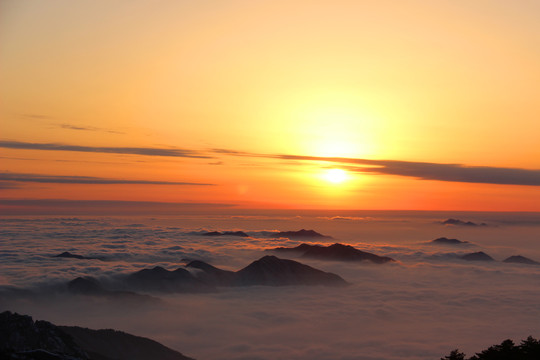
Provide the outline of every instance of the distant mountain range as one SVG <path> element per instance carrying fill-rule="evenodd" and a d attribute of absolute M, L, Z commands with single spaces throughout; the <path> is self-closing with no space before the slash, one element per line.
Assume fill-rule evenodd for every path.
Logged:
<path fill-rule="evenodd" d="M 285 247 L 281 247 L 270 249 L 271 252 L 296 254 L 302 257 L 321 260 L 342 261 L 370 261 L 379 264 L 395 261 L 395 260 L 389 257 L 381 256 L 359 250 L 351 246 L 337 243 L 329 246 L 317 245 L 312 245 L 304 243 L 296 247 L 289 248 Z"/>
<path fill-rule="evenodd" d="M 452 253 L 438 254 L 430 255 L 429 258 L 438 259 L 456 259 L 474 262 L 498 262 L 494 258 L 482 251 L 468 253 L 464 254 Z M 513 255 L 501 261 L 504 263 L 514 263 L 528 265 L 540 265 L 540 262 L 535 261 L 529 258 L 519 255 Z"/>
<path fill-rule="evenodd" d="M 475 223 L 471 221 L 465 221 L 458 219 L 449 218 L 449 219 L 439 222 L 440 224 L 444 225 L 463 226 L 487 226 L 487 224 L 485 223 Z"/>
<path fill-rule="evenodd" d="M 331 236 L 324 235 L 312 230 L 301 229 L 297 231 L 289 231 L 269 232 L 267 235 L 278 238 L 301 239 L 314 238 L 327 239 L 331 239 Z M 249 235 L 243 231 L 210 231 L 203 233 L 199 233 L 200 235 L 205 236 L 230 236 L 245 237 L 249 237 Z"/>
<path fill-rule="evenodd" d="M 192 261 L 183 267 L 170 271 L 158 266 L 150 269 L 144 269 L 116 279 L 112 284 L 116 289 L 126 289 L 130 291 L 109 290 L 96 279 L 79 277 L 69 282 L 67 286 L 70 293 L 86 295 L 130 299 L 148 300 L 153 298 L 138 294 L 132 291 L 141 291 L 155 293 L 200 293 L 217 291 L 217 287 L 228 287 L 261 285 L 269 286 L 304 285 L 343 286 L 348 284 L 345 280 L 335 274 L 322 271 L 293 260 L 280 259 L 275 256 L 265 256 L 236 272 L 221 269 L 199 260 Z M 194 271 L 189 271 L 185 268 L 197 269 Z"/>

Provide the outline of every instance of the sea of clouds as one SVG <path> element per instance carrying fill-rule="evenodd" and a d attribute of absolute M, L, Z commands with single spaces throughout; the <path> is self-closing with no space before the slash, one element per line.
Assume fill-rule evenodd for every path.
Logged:
<path fill-rule="evenodd" d="M 470 355 L 507 338 L 518 340 L 530 335 L 539 338 L 540 331 L 540 266 L 502 263 L 506 257 L 519 254 L 540 262 L 540 222 L 537 214 L 456 214 L 476 223 L 486 222 L 487 226 L 451 226 L 440 224 L 447 217 L 437 213 L 376 213 L 333 216 L 196 216 L 148 218 L 94 217 L 63 218 L 49 217 L 0 219 L 0 309 L 20 312 L 61 325 L 75 325 L 93 328 L 113 328 L 151 338 L 196 359 L 437 359 L 458 347 Z M 210 294 L 151 294 L 160 300 L 138 303 L 71 295 L 60 291 L 66 282 L 78 276 L 92 276 L 105 280 L 111 277 L 158 265 L 173 270 L 193 259 L 201 259 L 223 269 L 237 270 L 268 253 L 264 250 L 280 246 L 297 246 L 301 241 L 275 237 L 277 231 L 311 229 L 335 238 L 309 242 L 326 243 L 341 242 L 381 255 L 393 257 L 397 262 L 386 264 L 326 262 L 306 259 L 295 259 L 314 267 L 338 274 L 352 284 L 344 288 L 309 286 L 228 288 Z M 482 250 L 499 261 L 486 263 L 460 260 L 455 256 Z M 215 230 L 243 230 L 249 237 L 207 237 L 200 234 Z M 429 241 L 442 236 L 468 241 L 465 246 L 432 245 Z M 98 259 L 73 259 L 52 257 L 65 251 Z M 35 291 L 29 296 L 19 295 L 20 289 Z"/>

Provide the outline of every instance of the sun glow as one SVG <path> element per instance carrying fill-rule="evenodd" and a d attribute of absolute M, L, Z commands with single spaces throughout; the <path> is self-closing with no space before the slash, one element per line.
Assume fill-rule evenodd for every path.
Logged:
<path fill-rule="evenodd" d="M 336 168 L 327 170 L 323 177 L 328 181 L 335 184 L 339 184 L 342 183 L 348 179 L 348 175 L 346 171 L 342 169 L 339 169 Z"/>

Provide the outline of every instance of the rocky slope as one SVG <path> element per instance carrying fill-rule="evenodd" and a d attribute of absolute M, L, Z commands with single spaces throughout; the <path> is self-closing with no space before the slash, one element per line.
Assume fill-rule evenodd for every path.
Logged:
<path fill-rule="evenodd" d="M 152 340 L 113 330 L 94 330 L 78 327 L 57 326 L 46 321 L 35 321 L 29 316 L 6 311 L 0 314 L 0 359 L 13 360 L 152 360 L 156 359 L 165 360 L 193 360 Z"/>

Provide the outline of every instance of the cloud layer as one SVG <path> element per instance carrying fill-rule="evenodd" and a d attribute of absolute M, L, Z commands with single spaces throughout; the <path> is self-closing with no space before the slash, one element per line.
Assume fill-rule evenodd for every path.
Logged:
<path fill-rule="evenodd" d="M 222 211 L 225 209 L 234 208 L 234 205 L 223 203 L 189 203 L 146 201 L 99 200 L 81 200 L 59 199 L 0 199 L 0 215 L 48 214 L 52 215 L 67 214 L 78 215 L 93 214 L 97 213 L 101 215 L 136 214 L 146 215 L 150 213 L 155 214 L 179 214 L 205 212 Z"/>
<path fill-rule="evenodd" d="M 467 262 L 443 255 L 456 250 L 424 244 L 427 240 L 444 236 L 470 241 L 499 260 L 509 255 L 520 253 L 540 260 L 536 244 L 538 229 L 527 226 L 495 227 L 441 227 L 439 214 L 411 213 L 404 219 L 403 213 L 395 212 L 389 215 L 377 213 L 344 221 L 309 217 L 260 217 L 192 216 L 161 218 L 39 218 L 3 219 L 0 224 L 0 283 L 41 288 L 85 275 L 104 278 L 158 265 L 168 269 L 177 269 L 185 258 L 199 258 L 225 269 L 238 269 L 264 254 L 264 249 L 298 244 L 294 241 L 272 237 L 279 230 L 293 230 L 306 227 L 331 235 L 360 249 L 397 258 L 398 263 L 383 265 L 342 263 L 300 260 L 314 267 L 339 274 L 353 285 L 342 289 L 319 287 L 251 287 L 226 289 L 214 294 L 183 294 L 162 296 L 163 302 L 139 305 L 77 296 L 70 298 L 44 292 L 36 301 L 11 301 L 0 294 L 0 307 L 64 325 L 76 325 L 94 328 L 114 328 L 155 339 L 196 359 L 232 359 L 351 360 L 430 360 L 439 358 L 456 347 L 470 354 L 506 338 L 520 339 L 540 332 L 538 323 L 540 294 L 533 288 L 540 275 L 540 267 L 516 264 Z M 211 230 L 241 230 L 251 237 L 205 238 L 197 234 Z M 52 258 L 63 251 L 105 259 L 97 260 Z M 472 220 L 492 222 L 504 214 L 476 214 Z"/>

